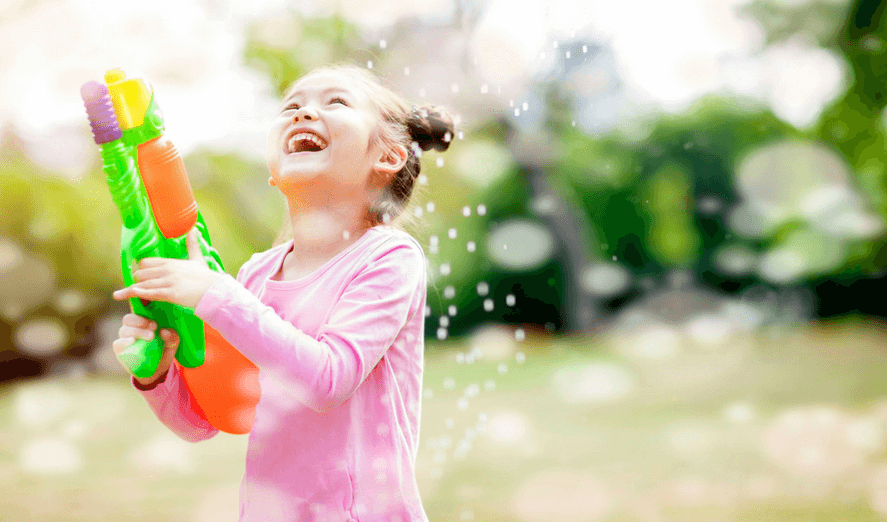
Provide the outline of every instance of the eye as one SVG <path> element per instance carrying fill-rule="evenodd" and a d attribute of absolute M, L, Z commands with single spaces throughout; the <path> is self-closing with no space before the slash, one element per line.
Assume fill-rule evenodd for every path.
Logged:
<path fill-rule="evenodd" d="M 337 102 L 341 104 L 346 106 L 348 105 L 346 101 L 340 97 L 335 97 L 330 100 L 330 104 L 337 103 Z"/>
<path fill-rule="evenodd" d="M 286 111 L 293 110 L 297 110 L 300 108 L 299 104 L 295 103 L 291 103 L 284 108 L 284 112 Z"/>

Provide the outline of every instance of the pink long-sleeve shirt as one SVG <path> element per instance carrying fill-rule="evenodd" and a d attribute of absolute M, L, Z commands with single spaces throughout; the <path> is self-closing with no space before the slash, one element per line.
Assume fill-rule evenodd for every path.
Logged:
<path fill-rule="evenodd" d="M 304 521 L 427 521 L 414 473 L 418 447 L 424 359 L 424 314 L 426 299 L 426 267 L 423 249 L 410 235 L 382 224 L 367 230 L 361 238 L 309 275 L 293 281 L 271 280 L 294 245 L 292 240 L 251 257 L 241 268 L 236 279 L 227 275 L 208 290 L 194 311 L 258 367 L 261 394 L 248 444 L 244 474 L 240 490 L 240 522 Z M 160 421 L 185 441 L 197 442 L 213 437 L 218 431 L 195 414 L 176 363 L 172 365 L 164 381 L 158 387 L 140 392 Z"/>

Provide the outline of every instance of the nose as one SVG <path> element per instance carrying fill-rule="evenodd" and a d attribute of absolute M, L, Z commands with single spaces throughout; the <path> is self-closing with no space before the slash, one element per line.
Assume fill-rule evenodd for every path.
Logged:
<path fill-rule="evenodd" d="M 311 121 L 317 119 L 317 115 L 314 109 L 309 106 L 303 106 L 298 109 L 295 113 L 293 117 L 293 121 L 296 122 L 300 121 L 300 119 Z"/>

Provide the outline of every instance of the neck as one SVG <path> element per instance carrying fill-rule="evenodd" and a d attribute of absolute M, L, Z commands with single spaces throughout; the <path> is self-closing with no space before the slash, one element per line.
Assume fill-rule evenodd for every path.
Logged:
<path fill-rule="evenodd" d="M 308 262 L 330 258 L 361 237 L 374 224 L 353 205 L 340 204 L 323 208 L 314 207 L 308 208 L 295 208 L 291 201 L 290 212 L 294 243 L 293 251 L 288 256 L 291 262 Z"/>

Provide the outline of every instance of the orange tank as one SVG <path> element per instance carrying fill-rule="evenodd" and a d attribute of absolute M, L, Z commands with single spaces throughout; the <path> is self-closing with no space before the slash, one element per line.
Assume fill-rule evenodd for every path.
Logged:
<path fill-rule="evenodd" d="M 163 236 L 168 239 L 180 237 L 188 233 L 197 221 L 198 209 L 182 158 L 173 143 L 163 135 L 138 146 L 137 160 L 139 169 L 153 213 Z"/>
<path fill-rule="evenodd" d="M 194 409 L 217 429 L 232 434 L 245 434 L 251 431 L 254 420 L 256 407 L 261 395 L 258 376 L 260 370 L 209 325 L 205 325 L 206 352 L 204 365 L 194 368 L 186 368 L 179 366 L 183 379 L 199 407 Z"/>

